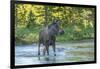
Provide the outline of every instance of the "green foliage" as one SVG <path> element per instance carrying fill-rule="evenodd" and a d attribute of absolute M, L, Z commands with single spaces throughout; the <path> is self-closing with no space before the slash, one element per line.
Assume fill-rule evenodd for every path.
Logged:
<path fill-rule="evenodd" d="M 24 4 L 16 4 L 15 7 L 15 36 L 16 44 L 29 44 L 34 42 L 38 42 L 38 34 L 41 29 L 45 26 L 49 24 L 55 19 L 60 19 L 62 24 L 61 25 L 62 29 L 63 28 L 65 32 L 65 34 L 57 37 L 57 41 L 63 41 L 63 42 L 71 40 L 76 40 L 87 39 L 94 38 L 94 9 L 92 8 L 77 7 L 61 6 L 51 6 L 47 5 L 49 6 L 40 5 Z"/>

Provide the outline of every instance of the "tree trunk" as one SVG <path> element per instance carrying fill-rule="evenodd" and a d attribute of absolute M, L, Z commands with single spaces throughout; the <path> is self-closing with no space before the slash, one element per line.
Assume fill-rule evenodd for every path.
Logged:
<path fill-rule="evenodd" d="M 45 21 L 44 26 L 46 26 L 48 21 L 48 13 L 47 15 L 48 11 L 48 6 L 45 6 Z"/>

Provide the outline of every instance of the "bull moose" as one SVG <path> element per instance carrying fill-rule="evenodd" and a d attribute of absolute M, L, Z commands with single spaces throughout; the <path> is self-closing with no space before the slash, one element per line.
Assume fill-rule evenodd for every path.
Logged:
<path fill-rule="evenodd" d="M 55 50 L 56 47 L 55 46 L 56 37 L 59 33 L 60 35 L 64 34 L 64 30 L 61 28 L 60 27 L 60 20 L 54 20 L 51 24 L 42 29 L 39 33 L 39 40 L 38 51 L 38 55 L 40 55 L 40 45 L 43 44 L 44 48 L 43 52 L 44 56 L 47 51 L 47 55 L 49 55 L 49 46 L 51 45 L 53 48 L 54 54 L 56 57 Z"/>

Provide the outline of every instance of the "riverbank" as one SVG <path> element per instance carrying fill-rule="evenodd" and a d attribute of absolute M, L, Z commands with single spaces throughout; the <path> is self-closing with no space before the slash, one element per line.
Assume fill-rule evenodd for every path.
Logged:
<path fill-rule="evenodd" d="M 82 42 L 94 42 L 94 39 L 85 39 L 81 40 L 74 40 L 64 41 L 58 42 L 60 41 L 57 42 L 56 40 L 56 43 L 75 43 L 79 42 L 77 43 Z M 26 44 L 28 43 L 20 44 L 16 44 L 15 42 L 15 46 L 19 46 L 32 45 L 38 45 L 38 42 L 32 42 L 34 43 L 30 43 Z"/>

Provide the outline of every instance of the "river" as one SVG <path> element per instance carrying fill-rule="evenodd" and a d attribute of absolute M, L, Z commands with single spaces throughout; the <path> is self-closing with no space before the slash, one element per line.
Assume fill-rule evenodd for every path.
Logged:
<path fill-rule="evenodd" d="M 41 54 L 42 55 L 38 56 L 38 48 L 37 44 L 33 43 L 35 44 L 27 45 L 25 45 L 15 46 L 15 65 L 30 65 L 41 64 L 45 64 L 58 63 L 62 63 L 67 62 L 65 63 L 76 62 L 90 61 L 94 61 L 94 41 L 92 40 L 84 40 L 80 41 L 76 41 L 68 42 L 58 43 L 57 41 L 56 46 L 56 56 L 53 55 L 53 50 L 51 45 L 49 49 L 50 50 L 50 54 L 49 56 L 45 55 L 44 57 L 42 52 L 43 46 L 41 46 Z"/>

